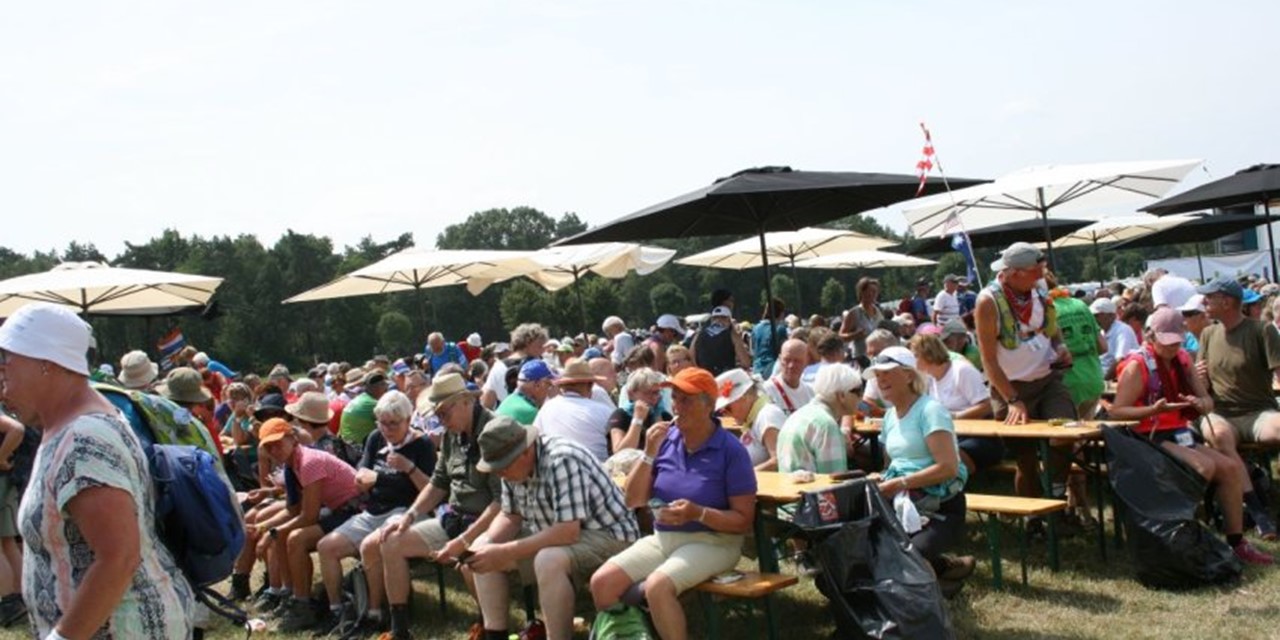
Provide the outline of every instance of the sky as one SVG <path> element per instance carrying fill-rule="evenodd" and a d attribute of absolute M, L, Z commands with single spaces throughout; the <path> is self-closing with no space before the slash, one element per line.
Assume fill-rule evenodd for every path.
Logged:
<path fill-rule="evenodd" d="M 751 166 L 786 165 L 798 169 L 913 173 L 923 143 L 918 122 L 928 122 L 942 166 L 950 176 L 992 177 L 1030 165 L 1104 161 L 1193 158 L 1206 160 L 1175 192 L 1258 162 L 1275 161 L 1280 90 L 1271 80 L 1280 46 L 1264 25 L 1280 24 L 1280 3 L 1272 2 L 639 2 L 353 2 L 11 2 L 0 25 L 0 246 L 26 252 L 90 241 L 110 257 L 169 228 L 202 235 L 253 233 L 269 244 L 287 230 L 331 236 L 340 247 L 369 234 L 381 242 L 407 231 L 428 247 L 444 227 L 486 208 L 530 205 L 554 216 L 573 211 L 590 225 L 601 224 Z M 906 228 L 899 211 L 872 213 L 895 229 Z"/>

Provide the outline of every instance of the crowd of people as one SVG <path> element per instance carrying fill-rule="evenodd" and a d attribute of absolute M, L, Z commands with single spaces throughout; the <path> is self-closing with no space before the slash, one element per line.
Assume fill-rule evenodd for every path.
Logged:
<path fill-rule="evenodd" d="M 753 323 L 729 291 L 713 291 L 709 319 L 696 328 L 667 313 L 639 332 L 617 316 L 603 319 L 601 332 L 553 339 L 540 324 L 519 324 L 502 341 L 486 343 L 475 332 L 454 343 L 433 331 L 420 354 L 316 365 L 299 375 L 280 364 L 261 375 L 235 370 L 190 347 L 163 367 L 141 350 L 110 363 L 90 362 L 92 329 L 73 313 L 51 305 L 29 304 L 0 327 L 0 545 L 0 624 L 29 619 L 40 638 L 184 638 L 193 632 L 192 592 L 155 536 L 149 471 L 138 438 L 94 385 L 108 385 L 162 397 L 187 411 L 208 431 L 242 500 L 247 539 L 227 591 L 284 632 L 311 631 L 410 638 L 411 560 L 420 558 L 458 568 L 480 613 L 471 637 L 507 640 L 512 582 L 536 586 L 546 638 L 571 638 L 576 597 L 587 592 L 601 613 L 642 606 L 663 639 L 688 636 L 679 594 L 738 565 L 756 510 L 756 472 L 837 473 L 862 468 L 887 500 L 909 500 L 928 523 L 911 535 L 947 595 L 956 593 L 974 569 L 974 558 L 953 553 L 964 533 L 968 479 L 1010 456 L 1017 464 L 1015 487 L 1019 495 L 1040 496 L 1041 463 L 1049 468 L 1051 496 L 1069 500 L 1068 528 L 1096 526 L 1069 471 L 1072 448 L 1055 442 L 1048 460 L 1016 441 L 956 436 L 956 419 L 1126 421 L 1213 483 L 1223 518 L 1222 533 L 1242 561 L 1272 563 L 1244 534 L 1274 541 L 1277 527 L 1236 448 L 1244 442 L 1280 443 L 1280 415 L 1272 386 L 1280 366 L 1280 288 L 1256 278 L 1219 278 L 1199 285 L 1162 272 L 1091 291 L 1059 287 L 1039 248 L 1017 242 L 1002 252 L 985 287 L 948 274 L 935 297 L 924 279 L 897 303 L 882 301 L 881 283 L 869 276 L 856 280 L 856 305 L 835 317 L 789 315 L 783 301 L 771 300 Z M 368 585 L 368 606 L 355 620 L 342 600 L 343 560 L 358 557 Z M 875 469 L 860 424 L 877 420 L 884 464 Z"/>

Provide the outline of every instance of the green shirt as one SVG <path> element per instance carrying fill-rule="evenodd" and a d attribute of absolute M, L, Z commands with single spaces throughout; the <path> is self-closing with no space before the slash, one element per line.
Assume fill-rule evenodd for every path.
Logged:
<path fill-rule="evenodd" d="M 358 445 L 362 445 L 367 437 L 377 427 L 373 411 L 378 401 L 367 393 L 361 393 L 347 404 L 342 413 L 340 424 L 339 435 L 345 441 Z"/>
<path fill-rule="evenodd" d="M 480 448 L 475 439 L 487 422 L 493 418 L 493 414 L 476 403 L 473 409 L 473 419 L 471 435 L 446 431 L 442 439 L 441 452 L 437 460 L 437 465 L 430 481 L 432 485 L 449 493 L 448 503 L 453 511 L 470 516 L 477 516 L 501 496 L 501 479 L 495 474 L 488 474 L 480 471 L 475 467 L 480 458 Z"/>
<path fill-rule="evenodd" d="M 521 424 L 527 426 L 532 425 L 539 409 L 525 396 L 518 391 L 509 395 L 497 408 L 494 414 L 509 416 Z"/>
<path fill-rule="evenodd" d="M 802 469 L 817 473 L 837 473 L 849 470 L 845 439 L 839 425 L 825 406 L 816 399 L 797 410 L 787 418 L 776 440 L 780 472 L 787 473 Z"/>
<path fill-rule="evenodd" d="M 1097 400 L 1105 389 L 1097 344 L 1101 330 L 1088 306 L 1081 300 L 1070 297 L 1059 297 L 1054 302 L 1063 343 L 1072 355 L 1072 366 L 1064 375 L 1063 382 L 1071 394 L 1072 402 L 1077 405 L 1083 402 Z"/>
<path fill-rule="evenodd" d="M 1235 327 L 1228 332 L 1221 323 L 1210 324 L 1202 333 L 1198 360 L 1207 362 L 1210 390 L 1215 406 L 1214 412 L 1227 418 L 1265 410 L 1275 411 L 1277 407 L 1272 388 L 1273 371 L 1280 367 L 1280 335 L 1273 326 L 1255 319 L 1246 317 Z"/>

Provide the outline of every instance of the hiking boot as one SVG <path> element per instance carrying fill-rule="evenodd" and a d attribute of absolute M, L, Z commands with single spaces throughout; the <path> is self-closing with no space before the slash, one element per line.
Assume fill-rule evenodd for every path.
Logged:
<path fill-rule="evenodd" d="M 944 597 L 949 600 L 955 598 L 961 591 L 965 583 L 961 580 L 949 580 L 939 579 L 938 582 L 939 586 Z"/>
<path fill-rule="evenodd" d="M 1278 539 L 1276 524 L 1268 513 L 1263 510 L 1256 510 L 1251 514 L 1258 536 L 1265 541 L 1274 541 Z"/>
<path fill-rule="evenodd" d="M 339 614 L 326 609 L 322 614 L 318 615 L 316 623 L 312 626 L 313 631 L 312 638 L 324 638 L 329 637 L 338 638 L 342 637 L 347 628 L 354 628 L 357 622 L 354 618 L 354 609 L 352 608 L 350 614 L 345 610 Z"/>
<path fill-rule="evenodd" d="M 944 566 L 938 573 L 939 580 L 960 581 L 970 576 L 975 570 L 976 562 L 974 556 L 955 556 L 948 554 L 942 554 L 940 557 L 940 564 Z"/>
<path fill-rule="evenodd" d="M 360 638 L 368 638 L 378 634 L 390 633 L 385 619 L 377 620 L 364 616 L 356 620 L 344 618 L 339 624 L 337 632 L 332 636 L 346 640 L 354 640 Z M 391 638 L 411 639 L 410 635 L 406 631 L 401 635 L 390 634 Z"/>
<path fill-rule="evenodd" d="M 247 599 L 252 595 L 250 585 L 248 574 L 233 574 L 231 578 L 231 587 L 226 596 L 228 600 L 237 601 L 241 601 Z"/>
<path fill-rule="evenodd" d="M 284 613 L 280 616 L 276 631 L 286 633 L 307 630 L 313 628 L 320 621 L 311 602 L 306 600 L 291 599 L 285 606 Z"/>
<path fill-rule="evenodd" d="M 1236 556 L 1242 561 L 1247 564 L 1262 565 L 1272 565 L 1275 559 L 1270 555 L 1259 550 L 1246 540 L 1242 539 L 1233 549 Z"/>
<path fill-rule="evenodd" d="M 27 617 L 28 611 L 20 595 L 16 594 L 11 594 L 0 599 L 0 626 L 8 627 Z"/>
<path fill-rule="evenodd" d="M 287 596 L 267 590 L 260 593 L 251 605 L 252 609 L 261 614 L 269 614 L 279 607 L 281 603 L 287 600 Z"/>

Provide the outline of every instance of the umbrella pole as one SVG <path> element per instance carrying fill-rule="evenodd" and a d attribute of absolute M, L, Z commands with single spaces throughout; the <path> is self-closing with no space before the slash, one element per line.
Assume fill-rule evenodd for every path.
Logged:
<path fill-rule="evenodd" d="M 587 335 L 588 327 L 587 315 L 579 283 L 579 270 L 575 266 L 573 271 L 574 279 L 573 285 L 580 312 L 582 330 L 584 337 Z"/>
<path fill-rule="evenodd" d="M 1270 220 L 1266 225 L 1269 245 L 1271 271 L 1268 280 L 1272 282 L 1277 281 L 1277 259 L 1272 227 Z M 1264 212 L 1267 218 L 1270 219 L 1270 208 L 1268 195 L 1264 193 L 1263 196 Z"/>
<path fill-rule="evenodd" d="M 1096 236 L 1093 240 L 1093 244 L 1098 273 L 1099 283 L 1101 286 L 1105 287 L 1105 273 L 1103 269 L 1101 256 L 1098 242 Z"/>
<path fill-rule="evenodd" d="M 798 276 L 798 272 L 796 267 L 794 254 L 790 259 L 791 268 L 797 296 L 796 305 L 796 314 L 800 317 L 802 306 L 802 297 L 800 281 Z"/>
<path fill-rule="evenodd" d="M 763 224 L 759 227 L 759 239 L 765 284 L 766 297 L 765 312 L 766 316 L 770 321 L 769 333 L 770 351 L 776 357 L 780 351 L 780 345 L 777 339 L 777 328 L 778 318 L 774 316 L 772 303 L 773 299 L 773 294 L 769 272 L 768 255 L 765 238 L 765 230 Z"/>
<path fill-rule="evenodd" d="M 1048 214 L 1048 209 L 1045 205 L 1043 188 L 1037 188 L 1037 198 L 1039 206 L 1038 210 L 1041 216 L 1042 222 L 1042 227 L 1047 249 L 1049 266 L 1056 274 L 1057 270 L 1052 243 L 1052 234 L 1047 220 Z"/>
<path fill-rule="evenodd" d="M 1203 284 L 1205 281 L 1204 270 L 1201 253 L 1200 245 L 1199 241 L 1194 243 L 1200 278 L 1200 280 Z"/>

